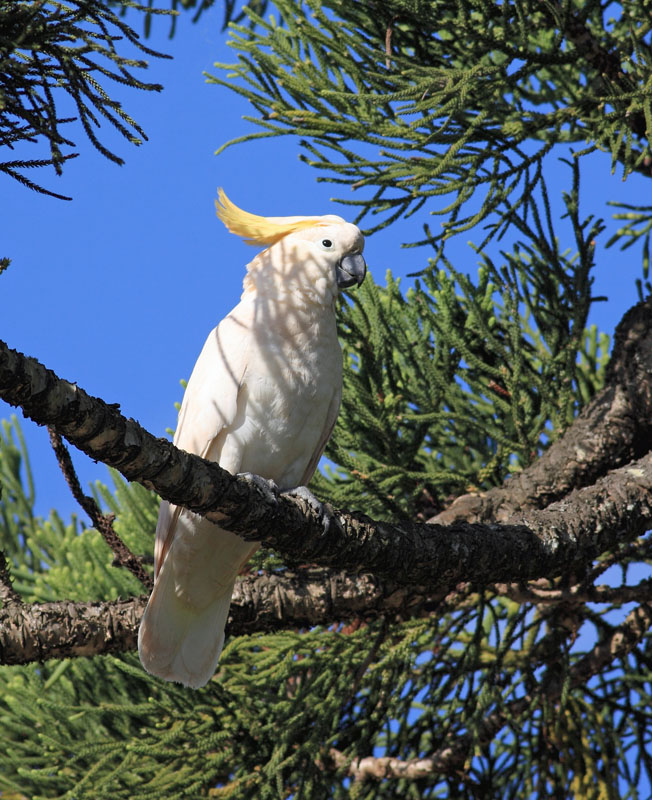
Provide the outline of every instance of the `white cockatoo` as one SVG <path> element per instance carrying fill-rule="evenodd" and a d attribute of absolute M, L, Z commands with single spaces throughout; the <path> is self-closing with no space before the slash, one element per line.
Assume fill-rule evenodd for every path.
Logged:
<path fill-rule="evenodd" d="M 177 447 L 216 462 L 231 473 L 251 473 L 275 482 L 282 491 L 305 485 L 311 478 L 335 423 L 341 398 L 342 355 L 336 331 L 335 304 L 339 289 L 362 283 L 367 269 L 362 254 L 364 240 L 359 228 L 336 215 L 305 217 L 262 217 L 240 210 L 220 189 L 216 212 L 229 231 L 244 238 L 249 244 L 267 247 L 249 263 L 240 302 L 209 335 L 191 375 L 182 403 L 174 442 Z M 197 688 L 207 683 L 214 673 L 224 642 L 224 631 L 236 576 L 259 545 L 245 540 L 187 510 L 162 500 L 156 532 L 155 559 L 155 584 L 139 629 L 139 654 L 145 669 L 156 676 Z"/>

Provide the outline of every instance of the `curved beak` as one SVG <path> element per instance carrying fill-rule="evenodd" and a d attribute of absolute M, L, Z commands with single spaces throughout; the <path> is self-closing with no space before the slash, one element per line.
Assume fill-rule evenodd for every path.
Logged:
<path fill-rule="evenodd" d="M 344 256 L 337 267 L 336 271 L 337 285 L 341 289 L 350 287 L 356 283 L 359 287 L 364 280 L 366 273 L 366 264 L 364 259 L 360 253 Z"/>

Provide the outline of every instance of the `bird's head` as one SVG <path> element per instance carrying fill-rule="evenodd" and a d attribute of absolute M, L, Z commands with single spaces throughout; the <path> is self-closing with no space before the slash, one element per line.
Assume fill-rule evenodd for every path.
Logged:
<path fill-rule="evenodd" d="M 363 257 L 364 237 L 356 226 L 335 215 L 284 217 L 263 217 L 246 212 L 234 205 L 220 188 L 217 214 L 229 231 L 244 238 L 246 243 L 267 248 L 248 265 L 248 273 L 245 279 L 245 291 L 266 286 L 273 286 L 284 294 L 294 292 L 320 303 L 331 303 L 341 289 L 361 284 L 366 274 L 366 265 Z"/>

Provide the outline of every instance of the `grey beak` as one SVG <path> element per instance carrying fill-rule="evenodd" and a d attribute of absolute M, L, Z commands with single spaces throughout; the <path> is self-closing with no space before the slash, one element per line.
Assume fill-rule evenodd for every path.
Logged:
<path fill-rule="evenodd" d="M 337 286 L 342 289 L 350 287 L 355 284 L 360 286 L 364 279 L 366 274 L 366 264 L 364 259 L 361 254 L 352 254 L 343 257 L 336 270 Z"/>

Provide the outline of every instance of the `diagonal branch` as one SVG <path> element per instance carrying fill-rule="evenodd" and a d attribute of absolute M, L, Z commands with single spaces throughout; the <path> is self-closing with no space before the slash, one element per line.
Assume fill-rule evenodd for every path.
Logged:
<path fill-rule="evenodd" d="M 550 446 L 543 456 L 522 472 L 510 477 L 506 483 L 483 494 L 461 495 L 453 504 L 429 521 L 445 524 L 461 520 L 472 522 L 504 521 L 518 510 L 529 508 L 542 508 L 563 497 L 574 488 L 589 485 L 608 471 L 652 450 L 652 298 L 648 298 L 629 310 L 619 324 L 615 332 L 613 353 L 608 367 L 606 383 L 562 436 Z"/>
<path fill-rule="evenodd" d="M 128 480 L 136 480 L 168 500 L 205 516 L 247 540 L 257 540 L 300 561 L 354 570 L 365 570 L 407 586 L 422 585 L 444 590 L 464 580 L 481 584 L 551 577 L 582 568 L 600 553 L 644 533 L 652 519 L 652 454 L 601 478 L 595 485 L 570 494 L 566 499 L 543 510 L 512 517 L 503 525 L 457 523 L 447 526 L 403 522 L 395 524 L 374 521 L 362 514 L 331 511 L 324 515 L 299 498 L 279 494 L 241 476 L 233 476 L 214 463 L 176 449 L 168 440 L 156 439 L 133 420 L 124 418 L 118 410 L 58 377 L 35 360 L 19 354 L 0 342 L 0 398 L 23 409 L 38 424 L 47 424 L 93 458 L 117 468 Z"/>
<path fill-rule="evenodd" d="M 49 428 L 50 440 L 58 463 L 73 496 L 90 518 L 95 528 L 99 532 L 113 552 L 115 557 L 114 565 L 124 567 L 136 577 L 147 590 L 151 591 L 153 584 L 153 579 L 146 571 L 140 558 L 133 554 L 129 548 L 118 535 L 113 527 L 114 514 L 104 515 L 93 497 L 84 494 L 72 462 L 70 455 L 59 434 Z"/>

